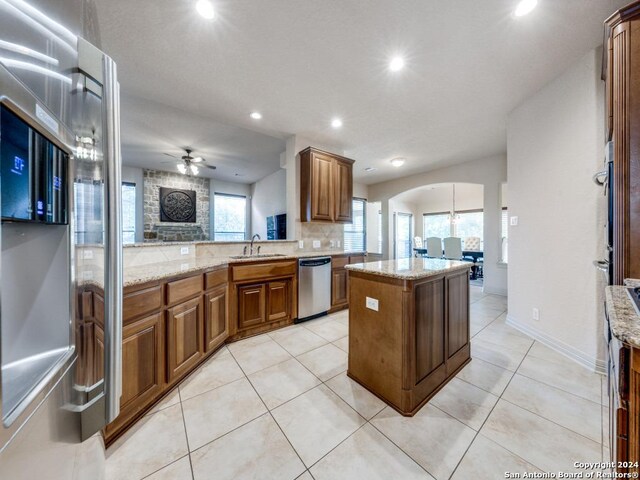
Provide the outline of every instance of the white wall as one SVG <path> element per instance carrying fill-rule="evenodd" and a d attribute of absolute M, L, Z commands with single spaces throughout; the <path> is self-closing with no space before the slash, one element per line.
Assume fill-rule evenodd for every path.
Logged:
<path fill-rule="evenodd" d="M 252 234 L 259 234 L 263 240 L 267 238 L 267 230 L 266 217 L 286 213 L 286 172 L 283 168 L 266 177 L 251 185 L 251 230 Z"/>
<path fill-rule="evenodd" d="M 214 193 L 223 193 L 235 195 L 241 195 L 247 197 L 246 210 L 246 238 L 249 239 L 252 231 L 251 222 L 251 211 L 252 207 L 251 192 L 251 185 L 231 182 L 225 182 L 214 179 L 210 179 L 210 200 L 209 204 L 210 212 L 210 236 L 211 240 L 214 240 L 215 205 L 214 198 Z"/>
<path fill-rule="evenodd" d="M 508 174 L 509 215 L 519 217 L 518 227 L 509 227 L 509 322 L 591 368 L 603 367 L 602 315 L 599 310 L 602 275 L 593 267 L 592 261 L 603 256 L 603 237 L 598 218 L 603 209 L 602 192 L 591 180 L 593 173 L 602 166 L 604 137 L 603 126 L 604 87 L 599 78 L 601 49 L 591 52 L 511 113 L 508 119 Z M 540 309 L 540 321 L 531 320 L 534 306 Z"/>
<path fill-rule="evenodd" d="M 135 167 L 122 166 L 122 172 L 121 174 L 123 182 L 135 183 L 136 208 L 135 229 L 135 241 L 141 244 L 144 240 L 144 184 L 143 169 Z"/>
<path fill-rule="evenodd" d="M 409 176 L 368 186 L 369 201 L 382 201 L 383 219 L 383 232 L 389 232 L 391 226 L 389 212 L 389 200 L 399 194 L 425 185 L 445 183 L 474 183 L 483 185 L 484 189 L 483 207 L 484 211 L 484 291 L 490 293 L 507 294 L 507 268 L 499 263 L 501 242 L 500 229 L 501 220 L 500 199 L 500 185 L 507 180 L 507 162 L 505 154 L 472 161 L 430 171 L 422 174 Z M 391 235 L 383 235 L 387 241 L 383 247 L 383 255 L 388 258 Z"/>
<path fill-rule="evenodd" d="M 355 182 L 353 184 L 353 197 L 362 198 L 367 199 L 368 197 L 368 187 L 369 186 Z"/>

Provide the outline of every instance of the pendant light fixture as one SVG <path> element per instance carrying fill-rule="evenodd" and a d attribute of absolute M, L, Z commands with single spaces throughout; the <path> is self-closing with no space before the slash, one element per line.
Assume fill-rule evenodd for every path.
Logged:
<path fill-rule="evenodd" d="M 456 188 L 455 184 L 452 184 L 452 209 L 450 214 L 449 217 L 450 222 L 455 225 L 458 221 L 460 219 L 460 215 L 456 213 Z"/>

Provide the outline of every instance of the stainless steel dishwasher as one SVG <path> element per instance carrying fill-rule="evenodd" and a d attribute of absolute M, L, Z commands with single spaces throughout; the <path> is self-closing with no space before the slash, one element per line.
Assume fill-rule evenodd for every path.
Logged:
<path fill-rule="evenodd" d="M 314 258 L 299 259 L 298 280 L 298 318 L 297 323 L 312 319 L 326 314 L 330 308 L 331 304 L 331 257 L 314 257 Z"/>

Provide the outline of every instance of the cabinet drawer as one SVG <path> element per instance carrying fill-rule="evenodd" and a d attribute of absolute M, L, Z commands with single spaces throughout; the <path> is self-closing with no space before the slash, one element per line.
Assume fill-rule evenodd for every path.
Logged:
<path fill-rule="evenodd" d="M 205 273 L 205 290 L 209 290 L 214 288 L 225 283 L 227 283 L 228 279 L 228 268 L 218 270 L 211 272 Z"/>
<path fill-rule="evenodd" d="M 297 265 L 295 261 L 290 262 L 276 262 L 246 265 L 232 266 L 232 279 L 234 282 L 254 280 L 269 280 L 270 277 L 274 277 L 291 276 L 296 274 Z"/>
<path fill-rule="evenodd" d="M 336 256 L 332 257 L 332 269 L 343 269 L 348 263 L 349 265 L 349 257 L 347 256 Z"/>
<path fill-rule="evenodd" d="M 125 295 L 123 299 L 123 319 L 126 321 L 137 317 L 143 314 L 159 310 L 163 307 L 162 290 L 162 285 L 157 285 L 152 287 L 141 290 L 131 293 Z"/>
<path fill-rule="evenodd" d="M 176 303 L 194 296 L 201 292 L 202 288 L 202 275 L 198 275 L 196 276 L 190 277 L 172 282 L 167 284 L 167 303 L 170 305 Z"/>

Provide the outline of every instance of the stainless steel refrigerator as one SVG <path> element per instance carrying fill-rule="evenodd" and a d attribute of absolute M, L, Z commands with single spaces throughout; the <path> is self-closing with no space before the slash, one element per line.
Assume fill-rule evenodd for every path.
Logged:
<path fill-rule="evenodd" d="M 119 88 L 115 62 L 101 51 L 96 11 L 91 0 L 0 0 L 0 250 L 0 417 L 0 479 L 98 479 L 104 476 L 104 444 L 100 430 L 118 415 L 121 384 L 121 325 L 122 265 L 120 197 Z"/>

